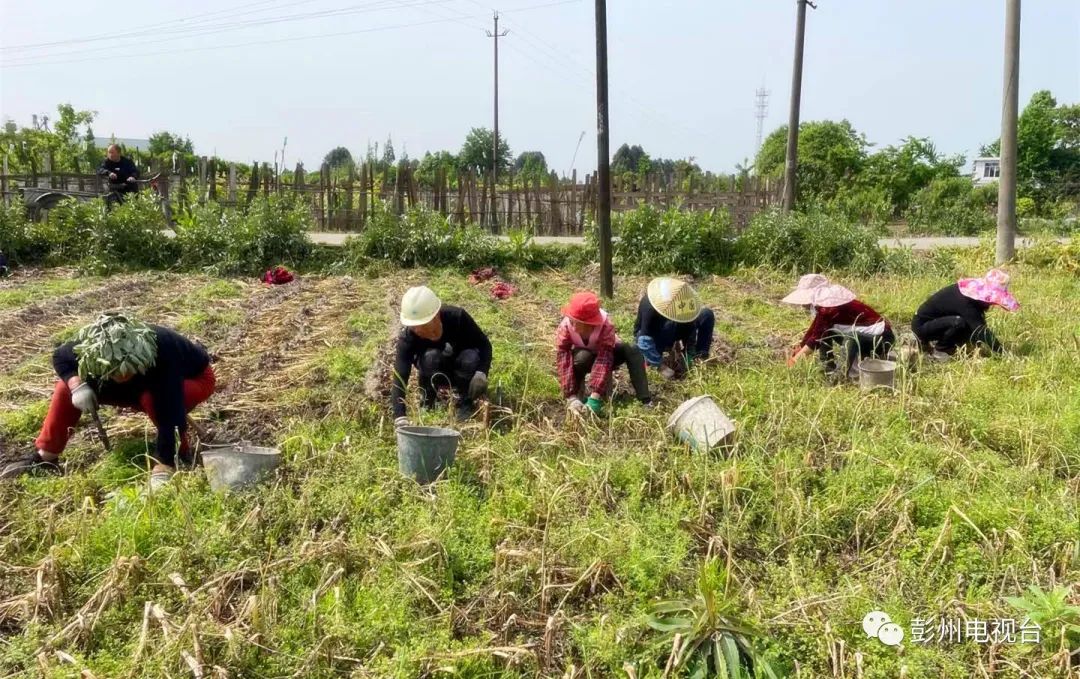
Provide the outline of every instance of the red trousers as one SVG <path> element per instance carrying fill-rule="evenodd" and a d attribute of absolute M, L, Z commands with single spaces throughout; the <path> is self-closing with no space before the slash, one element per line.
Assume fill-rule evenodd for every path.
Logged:
<path fill-rule="evenodd" d="M 72 403 L 70 390 L 65 381 L 57 380 L 50 406 L 40 433 L 35 443 L 37 449 L 59 455 L 64 451 L 72 433 L 82 414 Z M 191 412 L 196 406 L 205 401 L 214 393 L 216 377 L 212 367 L 208 365 L 202 373 L 194 378 L 183 380 L 183 395 L 185 412 Z M 137 402 L 113 402 L 102 400 L 101 404 L 133 409 L 146 414 L 157 427 L 158 423 L 155 413 L 152 394 L 148 391 L 142 393 Z M 185 431 L 180 440 L 181 455 L 187 453 L 189 448 L 188 436 Z M 160 461 L 169 465 L 173 461 Z"/>

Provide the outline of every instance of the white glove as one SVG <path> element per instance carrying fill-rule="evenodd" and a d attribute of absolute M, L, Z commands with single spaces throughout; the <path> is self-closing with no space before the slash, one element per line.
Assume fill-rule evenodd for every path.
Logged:
<path fill-rule="evenodd" d="M 395 429 L 406 427 L 412 425 L 407 417 L 402 416 L 395 419 L 394 423 Z"/>
<path fill-rule="evenodd" d="M 576 397 L 567 398 L 567 409 L 572 413 L 582 415 L 586 414 L 588 409 L 585 403 Z"/>
<path fill-rule="evenodd" d="M 96 395 L 91 387 L 85 383 L 81 383 L 72 391 L 71 396 L 72 404 L 78 409 L 83 412 L 92 412 L 97 410 L 98 404 Z"/>

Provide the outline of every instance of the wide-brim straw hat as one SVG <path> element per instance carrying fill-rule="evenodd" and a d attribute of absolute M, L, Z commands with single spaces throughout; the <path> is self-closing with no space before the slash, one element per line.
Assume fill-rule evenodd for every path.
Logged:
<path fill-rule="evenodd" d="M 970 278 L 962 279 L 957 283 L 961 293 L 966 297 L 987 303 L 997 305 L 1010 312 L 1017 310 L 1020 306 L 1015 297 L 1009 292 L 1008 288 L 1010 277 L 1005 271 L 998 269 L 993 269 L 981 278 Z"/>
<path fill-rule="evenodd" d="M 701 311 L 701 303 L 695 290 L 685 282 L 675 278 L 654 278 L 647 286 L 647 296 L 650 303 L 662 317 L 677 323 L 687 323 L 696 320 Z"/>
<path fill-rule="evenodd" d="M 813 292 L 811 303 L 814 307 L 828 308 L 841 306 L 854 300 L 858 297 L 850 289 L 838 284 L 830 284 L 816 288 Z"/>
<path fill-rule="evenodd" d="M 796 288 L 780 301 L 784 303 L 802 306 L 811 304 L 814 293 L 816 289 L 829 284 L 827 279 L 824 275 L 811 273 L 801 276 L 797 284 Z"/>

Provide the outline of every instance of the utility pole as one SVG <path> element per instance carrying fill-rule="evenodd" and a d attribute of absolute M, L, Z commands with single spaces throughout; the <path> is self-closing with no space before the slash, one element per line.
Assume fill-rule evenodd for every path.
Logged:
<path fill-rule="evenodd" d="M 1017 172 L 1018 87 L 1019 69 L 1019 51 L 1021 8 L 1021 0 L 1006 0 L 1006 13 L 1002 115 L 1000 147 L 1000 167 L 996 251 L 996 263 L 1001 264 L 1013 259 L 1015 251 Z"/>
<path fill-rule="evenodd" d="M 798 144 L 804 45 L 806 13 L 806 5 L 816 8 L 809 0 L 796 0 L 798 7 L 791 94 L 785 169 L 784 190 L 782 210 L 789 213 L 795 205 Z"/>
<path fill-rule="evenodd" d="M 494 42 L 494 120 L 493 143 L 492 183 L 491 206 L 491 218 L 490 223 L 492 227 L 497 227 L 498 223 L 497 204 L 497 185 L 499 154 L 499 102 L 498 39 L 507 35 L 510 31 L 506 30 L 500 33 L 498 27 L 499 15 L 496 10 L 493 14 L 494 31 L 487 33 L 488 37 L 493 38 Z"/>
<path fill-rule="evenodd" d="M 606 298 L 612 298 L 614 293 L 613 286 L 611 218 L 611 192 L 609 136 L 607 25 L 606 26 L 606 0 L 595 0 L 596 62 L 597 100 L 597 182 L 598 186 L 597 203 L 597 220 L 599 232 L 599 247 L 601 278 L 601 295 Z"/>

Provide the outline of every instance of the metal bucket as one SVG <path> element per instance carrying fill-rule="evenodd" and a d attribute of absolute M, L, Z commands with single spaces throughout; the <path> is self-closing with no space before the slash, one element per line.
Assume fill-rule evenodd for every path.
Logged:
<path fill-rule="evenodd" d="M 256 484 L 264 477 L 272 472 L 281 462 L 281 452 L 274 448 L 255 446 L 247 442 L 240 442 L 231 444 L 213 445 L 206 447 L 201 454 L 207 478 L 211 489 L 215 491 L 236 490 Z"/>
<path fill-rule="evenodd" d="M 862 389 L 871 390 L 877 388 L 895 389 L 895 375 L 897 367 L 897 363 L 893 361 L 880 359 L 864 359 L 859 364 L 859 384 Z"/>
<path fill-rule="evenodd" d="M 704 395 L 689 400 L 680 405 L 669 418 L 668 427 L 680 441 L 687 443 L 692 448 L 699 451 L 705 451 L 722 444 L 735 430 L 735 423 L 723 413 L 710 396 Z"/>
<path fill-rule="evenodd" d="M 434 427 L 409 426 L 398 428 L 396 432 L 399 469 L 402 474 L 414 478 L 419 484 L 427 484 L 436 480 L 447 468 L 453 464 L 460 439 L 460 433 L 452 429 Z"/>

